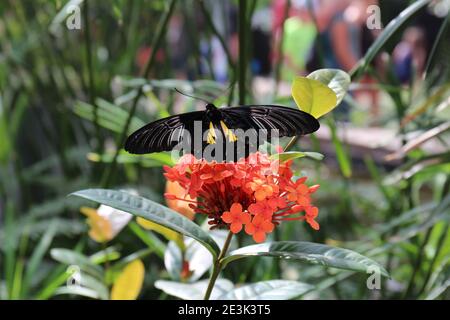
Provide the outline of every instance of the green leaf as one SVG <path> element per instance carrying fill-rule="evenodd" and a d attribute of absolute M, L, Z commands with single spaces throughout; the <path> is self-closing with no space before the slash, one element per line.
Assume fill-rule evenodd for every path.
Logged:
<path fill-rule="evenodd" d="M 142 259 L 147 256 L 151 254 L 153 251 L 152 249 L 141 249 L 125 257 L 113 265 L 112 269 L 116 270 L 120 270 L 122 269 L 128 264 L 138 259 Z"/>
<path fill-rule="evenodd" d="M 295 281 L 285 280 L 271 280 L 267 281 L 263 281 L 243 286 L 230 291 L 219 297 L 219 300 L 287 300 L 296 298 L 308 292 L 313 289 L 312 285 L 307 284 Z"/>
<path fill-rule="evenodd" d="M 93 263 L 98 265 L 101 264 L 119 259 L 121 255 L 119 251 L 114 247 L 109 247 L 105 249 L 97 252 L 89 257 L 89 258 Z"/>
<path fill-rule="evenodd" d="M 220 251 L 216 242 L 210 237 L 208 233 L 203 230 L 193 222 L 182 215 L 164 206 L 152 201 L 139 196 L 132 195 L 126 192 L 106 189 L 86 189 L 70 194 L 72 195 L 110 206 L 119 210 L 127 212 L 136 216 L 141 217 L 159 224 L 192 238 L 203 244 L 211 253 L 215 258 Z"/>
<path fill-rule="evenodd" d="M 89 258 L 82 254 L 78 252 L 69 249 L 55 248 L 50 251 L 50 253 L 53 259 L 64 264 L 71 265 L 76 265 L 82 270 L 100 279 L 103 277 L 103 269 L 99 266 L 94 264 Z"/>
<path fill-rule="evenodd" d="M 336 97 L 336 103 L 335 107 L 341 103 L 345 96 L 347 92 L 351 82 L 351 78 L 345 71 L 337 69 L 320 69 L 313 72 L 306 77 L 309 79 L 313 79 L 318 81 L 330 88 L 335 93 Z"/>
<path fill-rule="evenodd" d="M 351 177 L 352 176 L 352 172 L 351 163 L 349 157 L 344 148 L 344 146 L 339 138 L 337 134 L 337 130 L 335 122 L 330 120 L 328 123 L 331 133 L 332 142 L 335 148 L 337 160 L 341 171 L 343 176 L 347 178 Z"/>
<path fill-rule="evenodd" d="M 43 258 L 50 246 L 53 240 L 56 230 L 57 225 L 56 221 L 52 221 L 46 232 L 44 234 L 36 247 L 34 248 L 33 253 L 28 263 L 26 268 L 24 284 L 23 291 L 26 292 L 33 276 L 36 271 L 41 263 Z"/>
<path fill-rule="evenodd" d="M 159 153 L 148 154 L 142 155 L 135 155 L 131 154 L 121 149 L 117 158 L 117 163 L 126 164 L 139 164 L 144 167 L 160 167 L 164 165 L 172 166 L 174 163 L 172 160 L 170 153 L 163 152 Z M 111 153 L 100 154 L 92 152 L 88 153 L 87 157 L 90 161 L 94 162 L 111 163 L 115 155 Z"/>
<path fill-rule="evenodd" d="M 291 90 L 294 99 L 299 109 L 310 114 L 316 118 L 318 118 L 335 108 L 337 104 L 337 98 L 335 93 L 326 85 L 317 80 L 304 77 L 296 77 L 293 82 Z"/>
<path fill-rule="evenodd" d="M 164 253 L 166 249 L 166 245 L 155 235 L 152 232 L 145 230 L 141 227 L 134 221 L 130 221 L 128 225 L 129 229 L 139 238 L 162 259 L 164 257 Z"/>
<path fill-rule="evenodd" d="M 375 57 L 383 48 L 386 43 L 390 40 L 392 36 L 396 34 L 396 32 L 400 30 L 401 26 L 413 15 L 428 4 L 431 0 L 419 0 L 414 2 L 404 10 L 394 19 L 388 24 L 370 47 L 365 55 L 352 70 L 350 74 L 352 78 L 356 77 L 361 74 Z"/>
<path fill-rule="evenodd" d="M 308 152 L 292 151 L 288 151 L 286 152 L 274 154 L 270 157 L 273 159 L 279 159 L 279 161 L 283 162 L 294 159 L 298 158 L 307 157 L 320 161 L 324 158 L 324 155 L 320 153 L 316 152 Z"/>
<path fill-rule="evenodd" d="M 68 287 L 61 287 L 56 290 L 54 294 L 55 295 L 76 295 L 94 299 L 101 299 L 101 293 L 89 288 L 78 286 L 70 286 Z"/>
<path fill-rule="evenodd" d="M 109 297 L 109 291 L 107 287 L 102 281 L 95 278 L 85 273 L 81 273 L 80 276 L 80 286 L 94 291 L 97 293 L 99 299 L 107 300 Z"/>
<path fill-rule="evenodd" d="M 209 280 L 204 280 L 197 282 L 188 284 L 179 282 L 162 280 L 155 281 L 155 287 L 163 291 L 168 294 L 184 300 L 202 300 L 208 285 Z M 233 283 L 226 279 L 218 279 L 215 284 L 210 298 L 213 300 L 217 299 L 222 296 L 226 293 L 233 289 Z"/>
<path fill-rule="evenodd" d="M 312 264 L 318 264 L 330 267 L 361 272 L 367 272 L 368 268 L 378 268 L 383 276 L 389 276 L 386 270 L 378 263 L 356 252 L 346 249 L 338 248 L 326 245 L 307 242 L 285 241 L 279 242 L 265 243 L 248 246 L 233 251 L 221 261 L 224 266 L 233 261 L 241 258 L 253 256 L 265 256 L 297 260 Z"/>

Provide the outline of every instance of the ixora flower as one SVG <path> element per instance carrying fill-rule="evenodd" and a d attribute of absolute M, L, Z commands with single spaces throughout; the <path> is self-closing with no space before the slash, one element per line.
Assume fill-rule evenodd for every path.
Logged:
<path fill-rule="evenodd" d="M 192 155 L 184 155 L 174 167 L 164 166 L 166 180 L 173 182 L 177 182 L 184 191 L 184 195 L 169 193 L 165 193 L 165 197 L 170 200 L 185 201 L 195 213 L 207 215 L 211 229 L 218 228 L 228 228 L 234 235 L 242 231 L 252 236 L 255 242 L 264 242 L 267 234 L 272 232 L 282 221 L 297 220 L 304 220 L 315 230 L 319 230 L 319 225 L 316 220 L 319 210 L 311 202 L 311 194 L 318 189 L 319 185 L 307 186 L 305 177 L 294 180 L 291 168 L 292 160 L 281 162 L 277 159 L 271 159 L 268 155 L 257 152 L 237 162 L 225 163 L 209 162 L 197 159 Z"/>

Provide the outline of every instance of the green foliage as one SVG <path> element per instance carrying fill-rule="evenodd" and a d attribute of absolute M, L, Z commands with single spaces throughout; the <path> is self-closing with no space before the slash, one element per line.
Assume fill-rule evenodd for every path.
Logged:
<path fill-rule="evenodd" d="M 296 105 L 290 95 L 260 96 L 251 90 L 252 75 L 249 69 L 252 50 L 249 31 L 239 33 L 245 44 L 236 60 L 212 15 L 211 2 L 192 0 L 192 8 L 181 1 L 144 1 L 89 1 L 88 11 L 83 0 L 59 1 L 11 1 L 0 4 L 0 229 L 0 299 L 74 299 L 78 298 L 109 299 L 114 281 L 126 265 L 137 259 L 143 259 L 146 271 L 140 298 L 153 299 L 171 296 L 183 299 L 202 299 L 208 284 L 208 274 L 224 243 L 224 233 L 209 232 L 198 215 L 193 222 L 163 205 L 164 181 L 161 166 L 173 164 L 169 153 L 135 156 L 123 151 L 121 137 L 155 119 L 197 109 L 196 102 L 173 92 L 175 88 L 220 104 L 236 104 L 240 101 Z M 328 94 L 333 103 L 326 105 L 309 100 L 308 106 L 321 109 L 319 116 L 346 102 L 349 106 L 352 123 L 394 130 L 400 143 L 389 161 L 378 155 L 379 148 L 353 146 L 346 133 L 346 127 L 331 113 L 321 120 L 321 126 L 330 129 L 329 141 L 324 141 L 321 135 L 300 141 L 302 148 L 280 153 L 280 160 L 292 160 L 298 176 L 306 175 L 321 187 L 314 195 L 319 210 L 320 232 L 314 232 L 296 223 L 284 224 L 262 245 L 252 245 L 244 239 L 234 239 L 229 254 L 222 259 L 224 266 L 211 295 L 211 299 L 290 299 L 303 298 L 348 299 L 449 299 L 450 271 L 450 220 L 449 81 L 449 16 L 443 20 L 426 65 L 426 74 L 402 86 L 394 74 L 392 64 L 386 63 L 384 75 L 373 69 L 372 63 L 381 52 L 389 63 L 392 59 L 391 50 L 415 15 L 426 9 L 430 0 L 413 1 L 383 29 L 366 54 L 349 74 L 340 70 L 320 69 L 302 79 L 304 93 L 311 93 L 311 82 Z M 80 197 L 113 207 L 147 219 L 183 234 L 182 244 L 169 241 L 153 231 L 145 230 L 132 219 L 109 243 L 96 243 L 88 235 L 89 227 L 79 210 L 84 203 Z M 192 80 L 179 79 L 168 58 L 175 50 L 168 45 L 164 23 L 174 12 L 185 20 L 192 46 L 185 61 Z M 225 84 L 214 81 L 211 70 L 212 58 L 201 56 L 197 49 L 201 34 L 203 40 L 216 36 L 225 48 L 231 82 Z M 374 122 L 352 92 L 359 89 L 376 89 L 380 94 L 380 117 Z M 65 23 L 69 5 L 79 5 L 83 14 L 82 30 L 67 30 Z M 386 275 L 377 294 L 366 287 L 367 266 L 376 266 Z M 154 45 L 159 47 L 145 77 L 145 66 L 139 58 Z M 249 1 L 241 25 L 249 27 L 254 9 Z M 367 73 L 377 82 L 369 85 L 355 82 Z M 80 286 L 67 286 L 79 270 L 81 274 Z M 190 276 L 182 275 L 184 262 L 195 267 Z M 139 191 L 139 197 L 118 190 L 131 189 Z M 193 23 L 205 17 L 202 28 Z M 379 145 L 395 143 L 379 138 Z M 87 189 L 107 185 L 110 189 Z M 75 191 L 79 197 L 66 197 Z"/>

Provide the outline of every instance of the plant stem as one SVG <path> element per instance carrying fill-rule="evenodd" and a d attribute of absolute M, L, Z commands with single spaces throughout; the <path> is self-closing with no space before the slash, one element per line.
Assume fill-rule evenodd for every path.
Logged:
<path fill-rule="evenodd" d="M 138 92 L 132 103 L 130 111 L 124 127 L 116 144 L 117 148 L 108 171 L 106 170 L 101 183 L 104 188 L 108 187 L 115 172 L 117 165 L 117 159 L 120 152 L 121 148 L 120 148 L 124 141 L 128 133 L 129 128 L 132 119 L 137 108 L 138 102 L 141 97 L 143 93 L 143 87 L 144 86 L 140 87 Z M 174 10 L 176 0 L 172 0 L 169 5 L 168 9 L 163 17 L 161 18 L 157 32 L 152 42 L 151 49 L 151 55 L 147 63 L 143 74 L 143 78 L 147 78 L 156 60 L 156 55 L 159 48 L 164 37 L 167 27 L 168 22 Z"/>
<path fill-rule="evenodd" d="M 93 106 L 94 110 L 94 117 L 93 121 L 94 123 L 97 141 L 97 152 L 101 153 L 101 144 L 100 127 L 98 121 L 98 107 L 95 102 L 95 88 L 93 67 L 92 54 L 92 45 L 89 20 L 89 1 L 85 0 L 83 13 L 85 40 L 85 50 L 87 64 L 88 74 L 89 98 L 89 103 Z"/>
<path fill-rule="evenodd" d="M 222 268 L 222 260 L 227 252 L 233 236 L 233 234 L 230 230 L 227 237 L 223 247 L 213 266 L 213 271 L 209 281 L 207 289 L 205 293 L 204 300 L 209 300 L 210 297 L 215 283 L 220 272 Z"/>

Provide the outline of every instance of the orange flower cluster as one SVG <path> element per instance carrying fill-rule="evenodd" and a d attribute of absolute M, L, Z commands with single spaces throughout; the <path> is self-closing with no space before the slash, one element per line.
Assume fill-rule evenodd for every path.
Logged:
<path fill-rule="evenodd" d="M 257 152 L 237 162 L 231 163 L 219 163 L 200 160 L 191 155 L 184 155 L 173 168 L 164 166 L 165 176 L 169 181 L 176 182 L 185 190 L 185 197 L 181 198 L 174 194 L 166 193 L 165 198 L 172 200 L 186 201 L 195 213 L 207 215 L 212 228 L 226 227 L 235 234 L 244 229 L 247 234 L 252 235 L 256 242 L 263 242 L 266 238 L 266 234 L 271 233 L 276 226 L 282 221 L 291 220 L 305 220 L 313 229 L 318 230 L 320 225 L 315 220 L 318 214 L 318 208 L 311 204 L 311 194 L 318 190 L 318 185 L 308 187 L 305 183 L 307 178 L 303 177 L 294 181 L 291 166 L 292 161 L 281 162 L 277 160 L 272 160 L 265 154 Z"/>

